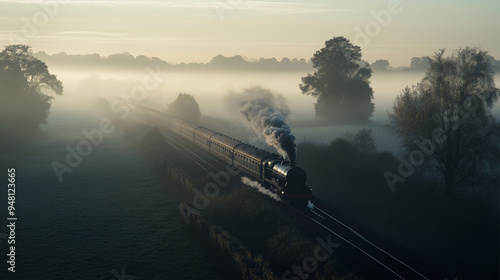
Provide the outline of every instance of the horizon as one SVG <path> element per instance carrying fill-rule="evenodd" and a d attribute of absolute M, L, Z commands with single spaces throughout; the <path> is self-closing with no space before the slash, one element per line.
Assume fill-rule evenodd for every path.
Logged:
<path fill-rule="evenodd" d="M 114 53 L 107 55 L 103 55 L 98 53 L 84 54 L 74 54 L 63 52 L 49 54 L 44 51 L 32 52 L 36 57 L 45 56 L 49 57 L 52 59 L 58 59 L 60 54 L 70 57 L 98 55 L 100 60 L 105 60 L 113 56 L 124 55 L 130 55 L 134 60 L 142 56 L 143 56 L 149 59 L 155 59 L 157 58 L 171 66 L 183 66 L 181 65 L 190 66 L 191 64 L 198 65 L 208 65 L 216 58 L 221 56 L 225 59 L 231 59 L 236 57 L 240 57 L 247 63 L 254 63 L 259 64 L 261 59 L 269 60 L 276 59 L 276 63 L 278 64 L 282 63 L 282 59 L 288 58 L 291 62 L 295 61 L 301 63 L 303 62 L 313 68 L 311 58 L 307 59 L 298 57 L 284 57 L 281 59 L 277 59 L 274 57 L 270 57 L 250 58 L 243 55 L 226 56 L 222 54 L 215 55 L 209 60 L 205 62 L 196 61 L 192 62 L 183 62 L 173 63 L 169 61 L 166 61 L 161 58 L 152 56 L 148 56 L 141 54 L 133 54 L 128 52 L 120 53 Z M 367 63 L 371 68 L 378 61 L 389 61 L 388 70 L 401 70 L 411 68 L 411 58 L 407 65 L 405 64 L 398 66 L 391 65 L 389 59 L 381 58 L 375 61 L 367 61 L 363 59 L 359 61 Z M 492 67 L 497 67 L 500 62 L 496 57 L 492 56 L 493 60 Z M 414 58 L 422 58 L 427 57 L 432 59 L 432 56 L 424 56 L 422 57 L 411 57 Z M 371 69 L 377 72 L 378 69 Z M 447 55 L 451 55 L 451 51 L 450 53 Z"/>
<path fill-rule="evenodd" d="M 324 47 L 324 42 L 336 36 L 344 36 L 354 44 L 361 46 L 363 60 L 373 62 L 380 59 L 387 59 L 393 67 L 407 66 L 412 57 L 431 56 L 440 49 L 446 49 L 448 53 L 467 46 L 481 48 L 496 58 L 500 57 L 500 43 L 497 35 L 500 31 L 499 18 L 495 15 L 500 9 L 499 1 L 485 0 L 480 5 L 463 1 L 445 1 L 437 3 L 426 0 L 417 5 L 410 0 L 366 1 L 350 1 L 331 3 L 323 0 L 309 1 L 206 1 L 66 1 L 31 1 L 9 0 L 0 2 L 0 18 L 4 23 L 0 29 L 0 44 L 24 43 L 32 46 L 35 53 L 41 51 L 51 54 L 62 52 L 70 54 L 89 54 L 98 53 L 104 56 L 117 53 L 126 53 L 159 58 L 170 63 L 206 63 L 219 53 L 227 57 L 241 55 L 251 59 L 275 57 L 279 61 L 284 57 L 310 59 L 316 51 Z M 448 9 L 452 3 L 454 10 Z"/>

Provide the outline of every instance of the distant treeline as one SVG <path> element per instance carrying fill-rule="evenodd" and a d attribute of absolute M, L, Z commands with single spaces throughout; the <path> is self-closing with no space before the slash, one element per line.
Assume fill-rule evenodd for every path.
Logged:
<path fill-rule="evenodd" d="M 107 56 L 102 56 L 98 54 L 68 54 L 63 52 L 51 55 L 42 51 L 33 54 L 39 59 L 45 62 L 52 67 L 60 66 L 78 68 L 92 68 L 97 67 L 102 68 L 133 69 L 158 66 L 164 71 L 274 71 L 278 72 L 291 71 L 310 72 L 314 71 L 312 62 L 303 58 L 297 59 L 284 58 L 280 60 L 274 58 L 261 58 L 257 60 L 248 59 L 240 55 L 227 57 L 220 54 L 214 57 L 208 63 L 183 63 L 175 64 L 169 63 L 157 57 L 150 57 L 143 55 L 134 56 L 128 53 L 114 54 Z M 372 63 L 365 61 L 359 61 L 361 65 L 369 64 L 371 69 L 376 72 L 388 72 L 425 71 L 429 66 L 429 57 L 413 57 L 410 62 L 410 66 L 392 67 L 388 60 L 377 60 Z M 500 61 L 490 56 L 494 72 L 500 73 Z"/>
<path fill-rule="evenodd" d="M 157 57 L 150 57 L 142 55 L 134 56 L 128 53 L 116 54 L 112 54 L 108 56 L 102 56 L 98 54 L 92 54 L 82 55 L 78 54 L 74 55 L 67 54 L 63 52 L 57 54 L 49 55 L 44 52 L 39 52 L 34 55 L 53 67 L 61 66 L 79 68 L 86 67 L 90 68 L 99 67 L 125 69 L 143 68 L 148 66 L 154 68 L 158 65 L 164 71 L 225 71 L 229 70 L 234 71 L 310 71 L 313 69 L 312 62 L 302 59 L 292 58 L 294 59 L 284 58 L 279 61 L 275 58 L 261 58 L 258 60 L 251 60 L 239 55 L 228 57 L 222 55 L 218 55 L 212 58 L 212 60 L 206 63 L 187 63 L 171 64 Z"/>
<path fill-rule="evenodd" d="M 410 65 L 408 66 L 403 66 L 395 68 L 390 65 L 389 61 L 384 59 L 377 60 L 371 64 L 365 61 L 360 62 L 364 67 L 363 63 L 368 64 L 371 69 L 375 72 L 395 72 L 399 71 L 406 72 L 410 72 L 414 71 L 419 72 L 423 72 L 427 70 L 430 66 L 430 59 L 427 55 L 422 57 L 415 57 L 411 58 Z M 496 60 L 493 56 L 487 56 L 490 60 L 493 69 L 496 73 L 500 73 L 500 60 Z"/>

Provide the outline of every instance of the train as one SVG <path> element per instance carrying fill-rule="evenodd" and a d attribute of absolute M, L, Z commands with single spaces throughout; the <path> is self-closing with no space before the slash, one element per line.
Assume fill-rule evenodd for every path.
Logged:
<path fill-rule="evenodd" d="M 308 202 L 313 200 L 315 196 L 311 188 L 307 183 L 307 173 L 301 168 L 295 166 L 295 162 L 286 161 L 282 156 L 263 150 L 210 129 L 171 115 L 165 114 L 155 109 L 139 104 L 134 104 L 134 107 L 140 110 L 141 117 L 146 119 L 149 124 L 156 125 L 160 131 L 165 132 L 170 131 L 195 144 L 226 163 L 236 167 L 248 176 L 254 179 L 279 197 L 284 203 L 292 205 L 296 207 L 304 207 L 308 205 Z"/>

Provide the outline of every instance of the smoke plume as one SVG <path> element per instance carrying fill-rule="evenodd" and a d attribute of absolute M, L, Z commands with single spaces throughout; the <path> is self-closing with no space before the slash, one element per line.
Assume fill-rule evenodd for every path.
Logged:
<path fill-rule="evenodd" d="M 280 154 L 294 162 L 296 159 L 296 150 L 295 137 L 292 133 L 286 119 L 289 113 L 288 108 L 283 97 L 278 95 L 274 95 L 271 91 L 258 87 L 254 87 L 245 90 L 240 93 L 230 93 L 229 96 L 231 106 L 236 106 L 243 115 L 258 136 L 268 144 L 277 149 Z"/>

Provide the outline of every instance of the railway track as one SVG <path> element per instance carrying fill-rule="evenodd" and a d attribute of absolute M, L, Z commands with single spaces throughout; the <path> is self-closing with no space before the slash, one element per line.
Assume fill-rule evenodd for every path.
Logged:
<path fill-rule="evenodd" d="M 199 155 L 201 153 L 209 154 L 203 151 L 199 148 L 193 145 L 190 145 L 193 147 L 189 147 L 179 139 L 175 139 L 175 138 L 162 130 L 162 135 L 164 136 L 170 146 L 171 146 L 175 149 L 183 154 L 192 161 L 198 166 L 207 172 L 207 175 L 209 171 L 219 172 L 224 170 L 224 166 L 218 161 L 213 162 L 212 160 L 208 161 Z"/>
<path fill-rule="evenodd" d="M 377 264 L 381 269 L 386 271 L 388 274 L 379 279 L 423 279 L 428 280 L 429 278 L 415 268 L 411 266 L 404 261 L 378 246 L 366 238 L 361 234 L 338 219 L 326 211 L 314 205 L 305 209 L 297 211 L 323 230 L 339 239 L 340 243 L 343 243 L 364 255 L 368 259 Z"/>
<path fill-rule="evenodd" d="M 303 216 L 318 227 L 318 232 L 322 231 L 338 238 L 339 242 L 345 244 L 364 256 L 368 261 L 372 262 L 382 270 L 387 272 L 378 279 L 430 279 L 422 273 L 402 260 L 378 246 L 366 238 L 360 233 L 339 220 L 325 210 L 317 206 L 300 210 L 295 208 L 296 213 Z M 208 174 L 209 171 L 217 172 L 224 170 L 225 166 L 205 151 L 198 147 L 188 142 L 182 141 L 182 138 L 162 130 L 162 134 L 168 144 L 181 153 L 199 167 Z"/>

